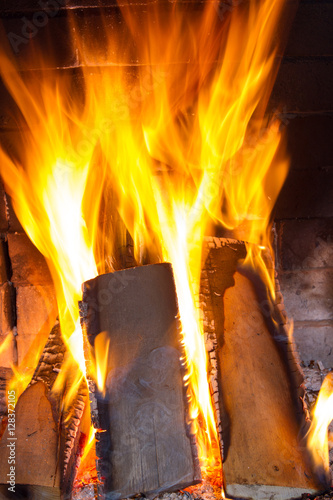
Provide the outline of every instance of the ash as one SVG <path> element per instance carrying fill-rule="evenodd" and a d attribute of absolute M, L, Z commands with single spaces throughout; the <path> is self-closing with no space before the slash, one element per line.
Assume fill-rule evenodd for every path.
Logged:
<path fill-rule="evenodd" d="M 170 493 L 165 493 L 161 494 L 154 498 L 154 500 L 219 500 L 221 497 L 221 491 L 218 495 L 216 489 L 209 482 L 204 480 L 201 484 L 190 488 L 191 492 L 186 491 L 182 491 Z M 97 498 L 94 491 L 94 487 L 90 485 L 80 489 L 77 488 L 73 490 L 72 500 L 96 500 Z M 136 497 L 125 499 L 126 500 L 147 500 L 147 497 L 139 495 L 134 496 Z"/>
<path fill-rule="evenodd" d="M 96 499 L 95 490 L 93 485 L 89 485 L 81 488 L 75 488 L 73 489 L 72 500 L 94 500 Z"/>

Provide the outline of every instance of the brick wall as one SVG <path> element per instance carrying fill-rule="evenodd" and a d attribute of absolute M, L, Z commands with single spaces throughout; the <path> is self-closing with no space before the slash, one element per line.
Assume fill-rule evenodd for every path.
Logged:
<path fill-rule="evenodd" d="M 288 152 L 291 163 L 290 173 L 279 197 L 276 208 L 276 216 L 278 240 L 278 265 L 281 287 L 288 315 L 294 319 L 294 335 L 302 359 L 307 363 L 313 360 L 321 360 L 326 367 L 333 367 L 333 139 L 333 39 L 331 35 L 331 22 L 333 10 L 333 2 L 315 1 L 301 1 L 295 18 L 284 57 L 272 96 L 272 103 L 280 103 L 283 110 L 282 118 L 286 128 Z"/>
<path fill-rule="evenodd" d="M 0 366 L 9 370 L 12 362 L 20 364 L 23 360 L 34 341 L 38 340 L 45 343 L 47 337 L 57 316 L 55 294 L 51 276 L 44 258 L 24 233 L 12 209 L 10 199 L 1 186 L 0 198 L 1 202 L 0 237 L 0 298 L 1 304 L 0 323 L 0 343 L 9 334 L 7 341 L 9 347 L 0 353 Z M 26 360 L 26 367 L 30 361 Z"/>

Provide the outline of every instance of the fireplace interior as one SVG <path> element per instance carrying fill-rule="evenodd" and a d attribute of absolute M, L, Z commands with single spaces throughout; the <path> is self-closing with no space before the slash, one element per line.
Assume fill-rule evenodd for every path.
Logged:
<path fill-rule="evenodd" d="M 278 116 L 291 167 L 276 202 L 271 232 L 272 250 L 263 256 L 274 277 L 276 296 L 272 302 L 261 277 L 242 268 L 241 261 L 247 256 L 246 228 L 228 229 L 213 224 L 203 238 L 203 259 L 197 303 L 201 315 L 209 368 L 209 386 L 216 429 L 214 448 L 223 463 L 208 466 L 201 482 L 196 435 L 189 423 L 189 390 L 173 357 L 185 357 L 177 335 L 178 311 L 167 264 L 158 263 L 153 251 L 145 250 L 139 266 L 137 245 L 117 213 L 110 214 L 102 195 L 99 223 L 105 233 L 112 231 L 115 242 L 99 251 L 104 263 L 98 270 L 101 290 L 94 295 L 86 278 L 80 310 L 87 370 L 91 350 L 94 361 L 99 360 L 107 390 L 91 379 L 77 383 L 76 373 L 71 372 L 62 392 L 57 391 L 59 376 L 66 371 L 70 347 L 61 336 L 56 288 L 47 260 L 31 241 L 14 210 L 13 201 L 3 180 L 0 186 L 0 460 L 0 498 L 96 500 L 164 496 L 171 499 L 201 498 L 211 500 L 219 497 L 264 499 L 315 498 L 320 492 L 332 499 L 332 451 L 330 455 L 330 472 L 316 469 L 305 451 L 305 436 L 310 424 L 309 418 L 323 381 L 333 370 L 333 123 L 332 95 L 333 81 L 331 23 L 333 4 L 328 1 L 287 1 L 281 22 L 273 38 L 282 41 L 275 56 L 279 68 L 265 113 Z M 118 57 L 111 61 L 106 49 L 107 41 L 94 45 L 108 30 L 117 32 L 129 45 L 118 48 L 136 54 L 125 20 L 126 10 L 134 11 L 141 21 L 156 2 L 142 1 L 117 5 L 112 1 L 75 0 L 3 1 L 0 13 L 3 26 L 1 34 L 26 79 L 40 72 L 58 72 L 74 80 L 76 92 L 82 92 L 81 67 L 89 67 L 89 76 L 101 65 L 117 66 Z M 24 129 L 17 118 L 19 111 L 3 80 L 0 84 L 0 144 L 13 157 L 19 157 Z M 17 451 L 15 493 L 8 491 L 7 479 L 9 428 L 9 382 L 18 369 L 24 390 L 16 405 L 17 442 L 25 443 L 21 457 Z M 206 3 L 214 4 L 215 13 L 221 25 L 248 1 L 202 2 L 191 0 L 176 3 L 199 17 Z M 140 453 L 145 445 L 161 459 L 142 465 L 145 455 Z M 140 325 L 139 342 L 130 340 L 127 323 Z M 144 62 L 133 57 L 126 70 L 131 77 Z M 124 400 L 129 402 L 133 419 L 129 432 Z M 118 273 L 129 273 L 129 285 L 122 294 L 113 290 L 123 290 L 124 280 Z M 149 416 L 156 404 L 161 410 L 156 421 Z M 181 50 L 175 54 L 174 65 L 183 64 Z M 145 355 L 151 360 L 148 372 L 142 368 Z M 171 11 L 175 2 L 165 1 L 162 7 Z M 147 478 L 137 471 L 139 461 L 141 470 L 152 472 Z M 130 375 L 123 370 L 129 359 L 132 363 Z M 156 305 L 150 313 L 144 296 Z M 88 449 L 87 444 L 97 436 L 97 444 Z M 132 380 L 140 379 L 141 395 Z M 63 399 L 73 398 L 64 410 Z M 85 138 L 93 136 L 97 130 L 87 131 Z M 112 335 L 100 336 L 111 327 Z M 328 434 L 333 444 L 332 423 Z M 153 337 L 161 327 L 161 338 Z M 97 349 L 96 337 L 103 340 Z M 162 369 L 166 378 L 158 380 Z M 134 441 L 138 432 L 144 437 Z"/>

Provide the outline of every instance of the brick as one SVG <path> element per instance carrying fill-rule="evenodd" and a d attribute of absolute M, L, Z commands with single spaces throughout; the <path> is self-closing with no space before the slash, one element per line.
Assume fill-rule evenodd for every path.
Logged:
<path fill-rule="evenodd" d="M 0 345 L 6 341 L 6 349 L 0 349 L 0 366 L 5 367 L 10 367 L 14 360 L 14 338 L 12 334 L 12 330 L 14 325 L 15 296 L 13 286 L 8 283 L 4 283 L 0 288 Z M 9 334 L 10 339 L 7 338 Z"/>
<path fill-rule="evenodd" d="M 22 232 L 24 231 L 22 226 L 15 213 L 12 202 L 10 196 L 6 193 L 7 203 L 8 222 L 9 226 L 8 231 L 11 232 Z"/>
<path fill-rule="evenodd" d="M 17 306 L 17 338 L 18 361 L 20 364 L 35 340 L 39 345 L 44 344 L 53 325 L 57 315 L 57 307 L 55 293 L 53 286 L 22 286 L 17 289 L 16 308 Z"/>
<path fill-rule="evenodd" d="M 333 17 L 333 4 L 326 2 L 320 3 L 316 2 L 315 4 L 301 2 L 299 6 L 291 28 L 288 43 L 285 50 L 285 55 L 292 56 L 308 56 L 333 55 L 332 19 Z"/>
<path fill-rule="evenodd" d="M 15 286 L 24 285 L 52 285 L 52 279 L 44 257 L 37 249 L 25 234 L 8 234 L 8 243 L 9 253 L 12 269 L 12 277 L 11 279 Z"/>
<path fill-rule="evenodd" d="M 279 265 L 281 265 L 283 270 L 290 270 L 333 267 L 333 218 L 330 219 L 292 220 L 281 221 L 277 223 L 278 242 L 279 252 Z"/>
<path fill-rule="evenodd" d="M 2 285 L 9 280 L 10 276 L 9 270 L 8 265 L 9 267 L 8 261 L 6 244 L 4 240 L 0 239 L 0 286 Z"/>
<path fill-rule="evenodd" d="M 11 11 L 9 7 L 3 17 L 4 28 L 13 53 L 21 69 L 31 69 L 69 67 L 78 65 L 76 39 L 71 40 L 71 27 L 68 22 L 66 10 L 59 8 L 56 14 L 53 10 L 50 16 L 49 9 L 43 9 L 38 2 L 21 2 Z M 126 53 L 133 53 L 132 63 L 137 63 L 136 46 L 130 35 L 130 30 L 124 19 L 126 15 L 122 14 L 115 2 L 104 1 L 105 8 L 101 12 L 100 3 L 92 2 L 83 2 L 85 8 L 79 8 L 71 9 L 71 18 L 75 19 L 77 36 L 80 32 L 83 45 L 83 53 L 87 55 L 88 41 L 92 44 L 90 52 L 91 59 L 87 58 L 86 62 L 90 64 L 117 63 L 122 55 L 123 46 Z M 147 19 L 150 3 L 155 10 L 155 2 L 151 1 L 137 4 L 132 2 L 122 9 L 130 9 L 140 25 Z M 107 52 L 107 36 L 103 28 L 117 38 L 120 37 L 118 45 L 120 50 Z M 188 15 L 202 14 L 203 2 L 193 2 L 191 9 L 184 2 L 184 7 Z M 32 23 L 36 32 L 30 42 L 25 36 L 27 23 Z M 172 2 L 160 2 L 160 7 L 166 11 L 172 12 Z M 37 60 L 33 57 L 36 47 L 40 56 Z M 16 37 L 22 37 L 27 43 L 18 41 Z M 71 2 L 77 7 L 77 2 Z M 178 59 L 182 57 L 180 53 Z"/>
<path fill-rule="evenodd" d="M 327 167 L 327 168 L 307 170 L 291 170 L 287 178 L 276 203 L 275 215 L 276 219 L 285 219 L 306 218 L 310 217 L 315 218 L 326 218 L 333 217 L 333 167 Z"/>
<path fill-rule="evenodd" d="M 8 283 L 4 283 L 0 288 L 0 299 L 1 303 L 0 312 L 0 335 L 3 337 L 7 335 L 12 329 L 14 325 L 15 296 L 13 286 Z"/>
<path fill-rule="evenodd" d="M 333 111 L 332 91 L 333 85 L 333 59 L 328 57 L 310 59 L 284 58 L 280 67 L 270 100 L 269 109 L 282 109 L 289 112 L 314 112 Z"/>
<path fill-rule="evenodd" d="M 292 169 L 315 169 L 333 165 L 333 142 L 331 139 L 333 136 L 333 115 L 318 114 L 305 116 L 282 116 L 282 120 L 286 127 L 286 141 L 288 156 L 290 160 L 290 165 Z"/>
<path fill-rule="evenodd" d="M 333 320 L 333 269 L 316 269 L 312 270 L 287 272 L 280 272 L 279 278 L 286 311 L 289 318 L 295 321 L 304 321 Z"/>
<path fill-rule="evenodd" d="M 20 115 L 14 100 L 11 96 L 9 92 L 6 88 L 4 83 L 1 78 L 0 85 L 0 107 L 1 111 L 0 116 L 0 129 L 17 129 L 17 123 L 16 116 Z"/>
<path fill-rule="evenodd" d="M 82 41 L 84 63 L 91 65 L 106 64 L 124 62 L 124 55 L 128 58 L 126 62 L 130 65 L 145 64 L 149 63 L 156 64 L 160 63 L 160 53 L 157 60 L 152 59 L 148 60 L 142 51 L 138 55 L 138 46 L 145 30 L 150 13 L 153 17 L 156 10 L 156 4 L 152 1 L 148 1 L 145 7 L 140 3 L 136 4 L 132 2 L 124 5 L 121 10 L 115 5 L 103 9 L 101 14 L 101 9 L 97 8 L 75 10 L 72 15 L 76 25 L 76 30 Z M 179 10 L 186 13 L 186 17 L 192 19 L 195 26 L 198 19 L 202 18 L 205 2 L 193 1 L 190 10 L 187 3 L 179 3 Z M 158 3 L 162 18 L 172 19 L 174 8 L 172 2 L 164 1 Z M 173 63 L 184 63 L 188 58 L 184 50 L 175 50 L 171 57 Z M 137 35 L 133 38 L 129 27 L 125 20 L 129 11 L 139 29 Z M 118 50 L 107 50 L 109 34 L 118 42 Z M 214 61 L 218 55 L 213 53 L 207 53 L 207 57 Z M 230 4 L 226 9 L 226 14 L 230 14 Z M 150 51 L 149 58 L 154 57 L 154 51 Z"/>
<path fill-rule="evenodd" d="M 0 231 L 5 232 L 23 232 L 23 229 L 15 213 L 10 196 L 5 191 L 2 180 L 0 178 Z M 5 150 L 10 157 L 18 157 L 16 147 L 21 147 L 22 142 L 18 132 L 8 131 L 0 131 L 0 140 L 2 148 Z M 1 121 L 1 115 L 0 117 L 0 123 Z M 1 95 L 1 88 L 0 93 Z"/>
<path fill-rule="evenodd" d="M 120 50 L 115 52 L 107 50 L 108 44 L 108 34 L 112 34 L 112 36 L 127 41 L 125 49 L 127 53 L 133 54 L 132 61 L 134 64 L 137 60 L 135 53 L 135 45 L 131 36 L 130 31 L 123 17 L 119 8 L 114 7 L 102 11 L 104 15 L 102 18 L 100 9 L 87 9 L 80 11 L 74 11 L 72 14 L 76 27 L 79 36 L 82 41 L 83 55 L 84 61 L 79 61 L 93 66 L 95 65 L 112 63 L 115 64 L 119 63 L 125 52 L 121 47 L 123 42 L 119 44 Z M 145 11 L 132 6 L 141 16 Z"/>
<path fill-rule="evenodd" d="M 65 67 L 75 65 L 76 58 L 75 51 L 75 45 L 71 42 L 70 31 L 66 11 L 59 10 L 56 14 L 54 10 L 43 10 L 40 6 L 33 12 L 27 12 L 21 15 L 5 16 L 2 21 L 5 33 L 7 35 L 8 47 L 20 68 L 23 69 L 33 69 Z M 25 34 L 33 29 L 34 36 L 29 39 Z M 37 50 L 38 57 L 34 56 Z"/>
<path fill-rule="evenodd" d="M 1 177 L 0 179 L 0 232 L 6 232 L 8 228 L 6 205 L 5 193 L 3 183 Z"/>
<path fill-rule="evenodd" d="M 333 368 L 333 321 L 323 322 L 294 322 L 294 337 L 298 350 L 301 359 L 307 364 L 312 360 L 316 361 L 320 359 L 326 368 Z"/>
<path fill-rule="evenodd" d="M 24 13 L 38 11 L 42 9 L 38 0 L 15 0 L 15 3 L 11 0 L 3 0 L 1 6 L 1 11 L 3 17 L 7 16 L 11 14 Z M 65 10 L 66 6 L 72 9 L 78 9 L 96 7 L 94 8 L 105 7 L 111 7 L 115 5 L 114 0 L 56 0 L 60 6 L 60 10 Z M 143 6 L 155 2 L 155 0 L 144 0 L 139 2 Z M 120 0 L 118 3 L 121 5 L 125 5 L 129 3 L 127 0 Z M 45 0 L 46 4 L 47 0 Z"/>

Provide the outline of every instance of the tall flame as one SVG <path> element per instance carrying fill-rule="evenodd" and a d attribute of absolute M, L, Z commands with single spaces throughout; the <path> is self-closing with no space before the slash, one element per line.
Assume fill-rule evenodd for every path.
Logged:
<path fill-rule="evenodd" d="M 216 430 L 207 377 L 207 363 L 202 322 L 196 304 L 199 293 L 203 240 L 215 224 L 220 224 L 250 242 L 248 257 L 257 270 L 265 275 L 274 296 L 273 279 L 268 276 L 261 251 L 270 244 L 269 226 L 272 209 L 287 172 L 287 161 L 279 155 L 281 139 L 278 120 L 266 117 L 266 106 L 277 71 L 276 54 L 278 47 L 275 36 L 285 0 L 262 0 L 240 3 L 222 12 L 218 1 L 203 2 L 196 8 L 185 2 L 153 3 L 140 13 L 135 4 L 120 6 L 127 28 L 118 33 L 106 27 L 87 33 L 71 18 L 73 38 L 82 66 L 76 77 L 80 85 L 65 72 L 46 70 L 21 73 L 4 48 L 0 53 L 1 74 L 20 111 L 19 119 L 23 127 L 19 155 L 11 155 L 3 149 L 0 154 L 0 170 L 14 203 L 15 210 L 27 234 L 47 259 L 55 283 L 62 333 L 76 363 L 85 371 L 77 305 L 82 282 L 115 267 L 115 241 L 120 219 L 133 239 L 137 264 L 167 261 L 173 264 L 187 358 L 188 380 L 191 396 L 191 414 L 200 446 L 202 464 L 212 464 L 217 458 L 212 452 L 212 442 L 216 440 Z M 106 378 L 106 361 L 96 345 L 99 362 L 96 377 L 101 388 Z M 39 66 L 46 68 L 46 62 L 40 57 Z"/>
<path fill-rule="evenodd" d="M 22 116 L 23 128 L 21 132 L 20 159 L 12 158 L 2 149 L 0 153 L 1 167 L 1 174 L 12 197 L 15 211 L 29 237 L 46 258 L 51 271 L 57 294 L 59 316 L 63 337 L 70 351 L 84 374 L 84 363 L 82 341 L 79 324 L 78 301 L 81 297 L 80 290 L 82 282 L 95 276 L 97 272 L 92 245 L 87 226 L 87 222 L 82 215 L 82 202 L 89 188 L 90 157 L 81 156 L 75 163 L 71 163 L 68 153 L 69 148 L 74 148 L 80 138 L 80 126 L 73 124 L 78 110 L 68 101 L 69 81 L 42 72 L 36 83 L 36 77 L 23 77 L 8 57 L 2 52 L 0 56 L 0 64 L 3 69 L 2 77 L 19 107 Z M 96 145 L 92 143 L 90 155 L 91 158 Z M 26 374 L 26 384 L 29 380 L 31 372 Z"/>

